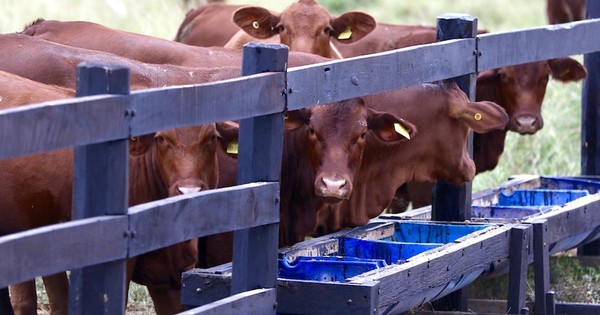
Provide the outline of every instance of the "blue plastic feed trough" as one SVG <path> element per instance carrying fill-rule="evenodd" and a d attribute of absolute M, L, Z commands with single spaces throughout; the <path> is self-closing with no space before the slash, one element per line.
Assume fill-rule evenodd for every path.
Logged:
<path fill-rule="evenodd" d="M 363 239 L 341 236 L 337 238 L 339 249 L 335 256 L 299 257 L 292 261 L 287 260 L 285 253 L 279 263 L 279 278 L 332 282 L 343 282 L 349 278 L 354 277 L 362 273 L 394 264 L 400 264 L 412 257 L 456 240 L 469 234 L 484 229 L 490 225 L 470 225 L 446 224 L 423 222 L 397 222 L 395 226 L 395 231 L 392 236 L 381 239 Z"/>
<path fill-rule="evenodd" d="M 540 177 L 541 184 L 539 188 L 544 189 L 559 189 L 582 190 L 587 190 L 590 194 L 594 194 L 600 192 L 600 181 L 588 179 L 581 178 L 559 177 Z"/>
<path fill-rule="evenodd" d="M 576 199 L 589 195 L 589 191 L 585 190 L 549 189 L 518 189 L 509 194 L 502 192 L 499 196 L 498 206 L 534 206 L 538 207 L 543 206 L 561 206 Z"/>
<path fill-rule="evenodd" d="M 502 219 L 511 219 L 522 220 L 529 217 L 539 215 L 557 206 L 562 207 L 567 203 L 579 198 L 589 195 L 588 190 L 580 189 L 517 189 L 511 192 L 502 191 L 499 195 L 497 204 L 490 206 L 472 206 L 472 218 Z M 553 179 L 548 182 L 551 186 L 571 187 L 576 186 L 579 188 L 583 188 L 584 183 L 578 183 L 575 186 L 575 180 L 571 180 L 564 182 L 558 179 Z"/>

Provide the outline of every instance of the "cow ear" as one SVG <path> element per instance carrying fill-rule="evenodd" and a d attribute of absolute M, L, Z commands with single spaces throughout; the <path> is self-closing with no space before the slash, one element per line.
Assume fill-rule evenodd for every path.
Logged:
<path fill-rule="evenodd" d="M 129 151 L 131 156 L 137 156 L 145 154 L 151 146 L 154 140 L 155 132 L 150 134 L 142 135 L 140 136 L 130 137 L 129 142 Z"/>
<path fill-rule="evenodd" d="M 219 141 L 222 148 L 225 152 L 232 154 L 237 154 L 238 143 L 239 127 L 239 123 L 231 121 L 227 121 L 225 122 L 219 122 L 215 124 L 217 131 L 219 135 Z"/>
<path fill-rule="evenodd" d="M 567 82 L 583 80 L 587 77 L 587 72 L 584 66 L 574 59 L 570 58 L 558 58 L 549 60 L 550 71 L 553 78 L 562 82 Z"/>
<path fill-rule="evenodd" d="M 260 7 L 243 7 L 233 12 L 233 22 L 250 35 L 256 38 L 262 39 L 266 39 L 278 34 L 278 30 L 276 27 L 279 22 L 280 18 L 264 8 Z"/>
<path fill-rule="evenodd" d="M 417 132 L 416 126 L 409 122 L 392 114 L 379 112 L 368 108 L 369 113 L 368 118 L 368 128 L 380 139 L 386 142 L 404 142 L 413 138 Z"/>
<path fill-rule="evenodd" d="M 493 102 L 488 101 L 470 102 L 463 100 L 454 99 L 448 103 L 450 103 L 449 114 L 450 116 L 463 122 L 476 132 L 481 133 L 485 133 L 494 130 L 500 130 L 505 128 L 508 123 L 509 118 L 504 108 Z"/>
<path fill-rule="evenodd" d="M 289 111 L 284 114 L 284 126 L 286 130 L 290 131 L 295 130 L 303 126 L 308 124 L 310 120 L 311 113 L 310 109 L 305 108 L 300 110 Z"/>
<path fill-rule="evenodd" d="M 349 11 L 334 19 L 331 24 L 333 29 L 331 35 L 331 36 L 341 42 L 347 43 L 351 43 L 359 40 L 374 30 L 377 24 L 374 18 L 366 13 L 354 11 Z"/>

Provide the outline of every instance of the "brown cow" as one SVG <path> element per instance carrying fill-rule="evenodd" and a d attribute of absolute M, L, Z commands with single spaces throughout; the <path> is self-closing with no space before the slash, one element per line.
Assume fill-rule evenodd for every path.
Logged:
<path fill-rule="evenodd" d="M 132 81 L 145 87 L 154 85 L 158 86 L 178 84 L 183 83 L 175 80 L 175 67 L 158 66 L 154 67 L 142 66 L 144 64 L 112 55 L 78 49 L 49 42 L 23 35 L 1 35 L 0 40 L 3 44 L 0 50 L 13 58 L 3 58 L 0 68 L 10 69 L 33 79 L 44 80 L 50 83 L 74 86 L 75 82 L 74 78 L 75 66 L 82 61 L 112 62 L 132 67 Z M 136 163 L 149 162 L 143 158 L 150 156 L 155 149 L 154 141 L 158 141 L 160 144 L 169 145 L 174 142 L 194 140 L 186 138 L 178 139 L 183 134 L 194 132 L 202 136 L 202 142 L 206 136 L 215 142 L 216 131 L 214 125 L 191 127 L 158 133 L 156 137 L 150 136 L 139 137 L 139 141 L 132 145 L 132 152 L 139 153 L 139 158 L 132 157 Z M 147 284 L 154 298 L 157 311 L 163 309 L 160 313 L 170 313 L 174 310 L 173 306 L 165 306 L 159 301 L 160 297 L 158 290 L 164 291 L 164 287 L 157 286 L 153 289 L 150 281 L 139 277 L 149 272 L 139 272 L 155 265 L 150 263 L 154 253 L 137 259 L 136 272 L 133 273 L 133 280 L 139 282 Z M 137 203 L 144 202 L 149 198 L 162 198 L 167 196 L 160 190 L 156 190 L 161 186 L 152 186 L 152 193 L 138 191 L 130 196 L 130 201 Z M 209 76 L 196 75 L 191 83 L 199 83 L 222 77 L 217 70 L 209 72 Z M 185 185 L 195 188 L 215 188 L 216 172 L 210 180 L 203 180 L 204 184 L 189 182 Z M 187 81 L 191 75 L 197 73 L 180 67 L 182 80 Z M 181 266 L 189 267 L 189 261 L 178 260 L 179 265 L 169 265 L 171 269 L 181 271 Z M 232 68 L 229 73 L 227 68 L 222 70 L 230 76 L 239 76 L 239 69 Z M 178 192 L 173 186 L 168 194 L 178 194 L 187 189 L 182 187 Z M 218 124 L 219 129 L 231 129 L 230 124 Z M 169 279 L 168 284 L 179 283 L 179 278 Z M 177 255 L 181 258 L 195 256 L 195 249 L 190 255 Z M 179 249 L 185 253 L 188 245 L 182 244 Z M 51 66 L 45 68 L 39 66 L 39 62 L 45 63 Z M 175 309 L 181 309 L 178 300 Z M 162 167 L 161 171 L 171 171 Z M 224 131 L 220 134 L 232 134 Z M 38 71 L 40 67 L 46 71 Z M 148 69 L 156 69 L 150 73 Z M 214 159 L 208 161 L 217 163 Z M 231 139 L 222 139 L 229 142 Z M 132 169 L 135 165 L 132 160 Z M 135 176 L 130 175 L 133 181 Z M 174 274 L 169 273 L 168 277 Z M 172 248 L 167 251 L 167 255 Z"/>
<path fill-rule="evenodd" d="M 212 71 L 223 76 L 223 72 L 229 73 L 222 68 L 241 67 L 242 53 L 239 49 L 230 49 L 219 47 L 206 48 L 187 45 L 155 37 L 118 30 L 87 21 L 62 21 L 38 19 L 23 30 L 22 34 L 69 46 L 108 53 L 150 64 L 173 65 L 185 67 L 202 68 L 220 68 Z M 291 67 L 321 62 L 327 60 L 311 54 L 299 52 L 289 52 L 289 63 Z M 98 59 L 105 58 L 107 62 L 118 62 L 111 61 L 114 57 L 99 54 Z M 190 69 L 172 68 L 189 72 Z M 120 61 L 125 63 L 130 61 Z M 94 40 L 90 41 L 91 36 Z"/>
<path fill-rule="evenodd" d="M 174 40 L 184 44 L 196 46 L 207 47 L 224 46 L 240 29 L 233 21 L 232 17 L 234 12 L 244 5 L 235 5 L 220 3 L 208 3 L 191 10 L 187 13 L 178 30 Z"/>
<path fill-rule="evenodd" d="M 350 43 L 358 41 L 374 29 L 376 25 L 375 20 L 369 15 L 363 12 L 349 11 L 336 18 L 332 16 L 325 8 L 313 0 L 300 0 L 288 6 L 281 14 L 276 14 L 262 7 L 241 7 L 233 13 L 233 22 L 241 28 L 223 47 L 240 48 L 249 41 L 264 40 L 285 44 L 293 51 L 306 52 L 330 58 L 338 58 L 342 57 L 332 44 L 331 40 Z M 191 24 L 187 29 L 189 36 L 201 37 L 202 29 L 194 29 Z M 223 21 L 224 29 L 230 29 L 228 22 Z M 220 27 L 212 24 L 213 29 Z"/>
<path fill-rule="evenodd" d="M 411 180 L 434 182 L 441 179 L 458 184 L 471 180 L 475 174 L 475 166 L 466 149 L 467 134 L 470 129 L 482 133 L 504 128 L 508 121 L 506 113 L 499 105 L 488 101 L 470 102 L 465 94 L 452 81 L 444 81 L 433 84 L 426 84 L 365 97 L 368 107 L 395 114 L 412 122 L 420 132 L 412 140 L 401 146 L 383 146 L 376 141 L 368 142 L 364 152 L 363 163 L 356 180 L 351 198 L 335 206 L 329 206 L 320 211 L 318 234 L 330 233 L 345 227 L 352 227 L 366 224 L 368 220 L 377 216 L 386 208 L 393 199 L 396 188 Z"/>
<path fill-rule="evenodd" d="M 566 23 L 575 21 L 584 20 L 586 17 L 585 13 L 586 9 L 586 5 L 585 0 L 547 0 L 546 11 L 549 24 L 555 24 Z"/>
<path fill-rule="evenodd" d="M 474 134 L 474 160 L 476 164 L 477 174 L 495 168 L 503 151 L 506 134 L 508 130 L 524 134 L 533 134 L 544 126 L 541 114 L 541 108 L 546 88 L 550 75 L 561 82 L 567 82 L 578 81 L 586 77 L 586 70 L 580 63 L 570 57 L 548 60 L 501 68 L 482 72 L 478 76 L 476 88 L 476 97 L 478 101 L 487 100 L 492 101 L 505 108 L 510 117 L 510 121 L 506 129 L 493 131 L 485 134 Z M 434 27 L 402 25 L 382 24 L 361 41 L 347 45 L 337 44 L 338 49 L 346 56 L 354 56 L 407 47 L 418 44 L 434 43 L 436 36 L 436 31 Z M 431 184 L 418 184 L 424 188 L 399 189 L 397 200 L 391 207 L 392 212 L 398 213 L 406 209 L 405 199 L 413 201 L 413 207 L 423 206 L 431 203 Z M 486 33 L 483 29 L 480 33 Z"/>

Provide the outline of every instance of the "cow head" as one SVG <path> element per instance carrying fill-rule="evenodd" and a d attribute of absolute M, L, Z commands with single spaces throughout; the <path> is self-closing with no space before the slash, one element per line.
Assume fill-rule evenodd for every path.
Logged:
<path fill-rule="evenodd" d="M 485 71 L 478 76 L 477 87 L 477 100 L 494 100 L 506 110 L 510 118 L 508 129 L 521 134 L 533 134 L 543 128 L 543 120 L 541 114 L 541 108 L 550 76 L 562 82 L 579 81 L 586 77 L 587 73 L 585 68 L 576 60 L 569 58 L 554 59 L 524 64 Z"/>
<path fill-rule="evenodd" d="M 286 129 L 304 133 L 304 135 L 308 140 L 308 153 L 312 170 L 315 174 L 314 188 L 314 194 L 329 202 L 338 202 L 345 199 L 349 199 L 352 192 L 354 178 L 361 165 L 365 144 L 372 136 L 387 143 L 398 143 L 407 141 L 416 134 L 416 127 L 410 123 L 392 114 L 378 112 L 366 107 L 363 99 L 357 98 L 330 105 L 320 106 L 302 110 L 291 112 L 286 120 Z"/>
<path fill-rule="evenodd" d="M 237 10 L 233 15 L 233 21 L 247 33 L 254 37 L 264 39 L 279 35 L 281 43 L 286 45 L 293 51 L 307 52 L 330 58 L 340 58 L 339 53 L 330 43 L 331 38 L 342 42 L 349 43 L 357 41 L 375 29 L 376 25 L 375 19 L 366 13 L 351 11 L 345 13 L 338 17 L 334 17 L 323 7 L 313 0 L 300 0 L 288 7 L 279 15 L 273 13 L 266 9 L 259 7 L 244 7 Z"/>
<path fill-rule="evenodd" d="M 155 173 L 148 176 L 158 183 L 157 194 L 162 195 L 166 192 L 166 196 L 171 196 L 196 192 L 217 187 L 218 179 L 218 164 L 216 154 L 218 145 L 226 147 L 233 137 L 237 137 L 237 125 L 232 123 L 218 123 L 186 127 L 161 131 L 155 133 L 134 138 L 130 143 L 130 152 L 133 157 L 141 157 L 145 162 L 147 172 Z"/>

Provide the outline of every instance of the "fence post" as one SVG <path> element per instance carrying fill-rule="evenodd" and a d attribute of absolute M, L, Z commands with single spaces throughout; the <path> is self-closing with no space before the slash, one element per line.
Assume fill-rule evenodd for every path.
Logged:
<path fill-rule="evenodd" d="M 129 148 L 128 139 L 75 147 L 74 156 L 73 220 L 105 215 L 126 215 L 128 207 L 128 170 Z M 69 313 L 74 314 L 124 314 L 126 302 L 126 259 L 72 270 L 70 278 Z M 83 63 L 77 66 L 77 96 L 86 96 L 102 94 L 115 94 L 124 95 L 129 94 L 130 69 L 119 66 L 112 66 Z"/>
<path fill-rule="evenodd" d="M 463 221 L 471 219 L 471 182 L 460 185 L 454 185 L 444 181 L 439 181 L 434 187 L 432 193 L 432 220 L 445 221 Z M 465 38 L 474 38 L 477 34 L 477 18 L 468 15 L 458 14 L 447 14 L 437 17 L 437 41 Z M 467 297 L 467 288 L 456 291 L 436 302 L 436 310 L 450 310 L 467 311 L 468 304 Z M 472 74 L 452 78 L 471 100 L 475 100 L 476 64 Z M 469 153 L 472 156 L 473 151 L 472 146 L 472 133 L 470 131 L 467 144 Z"/>
<path fill-rule="evenodd" d="M 600 175 L 600 72 L 600 52 L 595 52 L 584 55 L 584 65 L 588 71 L 588 75 L 583 84 L 582 99 L 582 120 L 581 143 L 581 169 L 582 175 Z M 578 255 L 600 255 L 600 239 L 594 242 L 578 247 Z M 586 19 L 600 18 L 600 1 L 586 1 Z"/>
<path fill-rule="evenodd" d="M 278 182 L 280 178 L 283 142 L 283 112 L 270 115 L 240 120 L 238 167 L 238 184 L 260 181 Z M 242 230 L 234 231 L 233 273 L 232 280 L 232 294 L 259 288 L 275 288 L 277 276 L 277 255 L 279 231 L 279 223 Z M 281 72 L 286 70 L 288 54 L 287 46 L 277 44 L 249 43 L 244 46 L 243 55 L 242 75 L 249 75 L 264 72 Z M 274 200 L 274 207 L 279 211 L 279 200 Z"/>
<path fill-rule="evenodd" d="M 9 291 L 8 287 L 6 288 L 1 288 L 0 291 L 0 314 L 13 315 L 14 315 L 14 312 L 12 308 L 11 301 L 10 303 Z"/>

